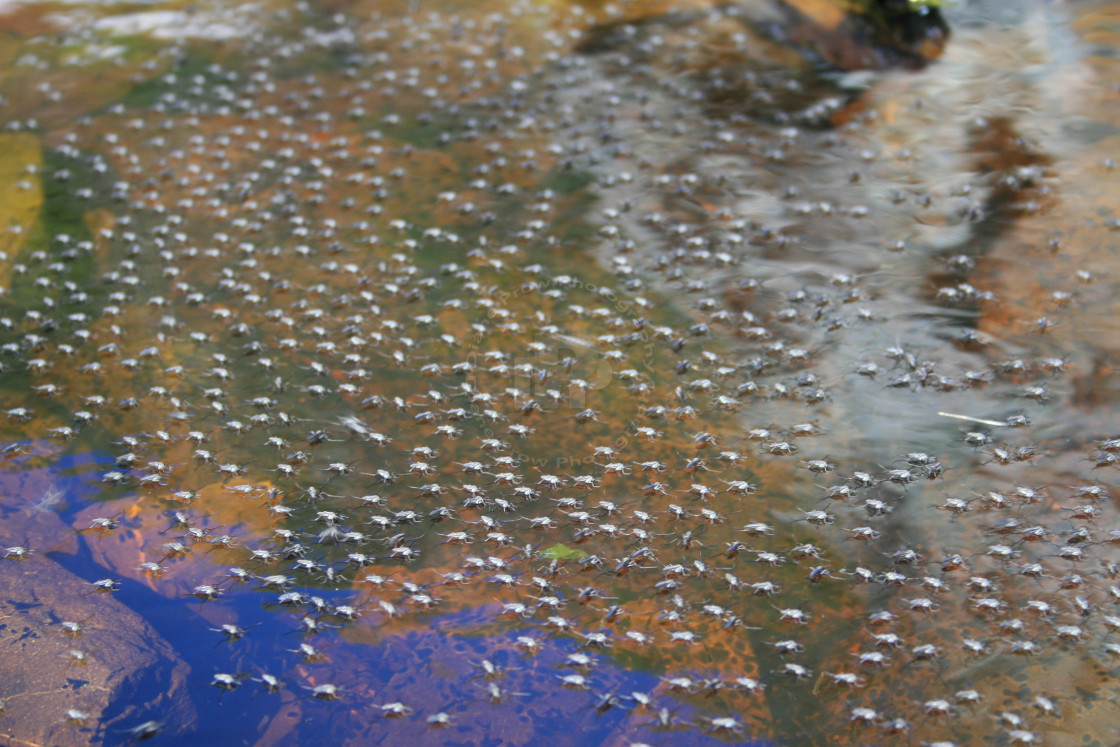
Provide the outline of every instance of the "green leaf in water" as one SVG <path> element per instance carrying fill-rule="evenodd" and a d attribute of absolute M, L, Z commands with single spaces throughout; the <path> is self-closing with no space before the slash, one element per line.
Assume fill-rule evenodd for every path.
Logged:
<path fill-rule="evenodd" d="M 559 560 L 576 559 L 580 559 L 586 557 L 587 553 L 578 549 L 569 547 L 561 543 L 558 543 L 542 551 L 541 555 L 546 558 Z"/>

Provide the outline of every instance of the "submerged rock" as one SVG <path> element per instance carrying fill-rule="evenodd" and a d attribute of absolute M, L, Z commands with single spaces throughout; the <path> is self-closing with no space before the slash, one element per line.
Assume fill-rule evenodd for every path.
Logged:
<path fill-rule="evenodd" d="M 847 4 L 822 0 L 738 0 L 734 2 L 708 2 L 696 0 L 685 3 L 634 3 L 627 6 L 621 19 L 614 19 L 589 28 L 578 49 L 587 53 L 603 52 L 626 45 L 639 27 L 657 31 L 672 31 L 719 18 L 732 33 L 755 36 L 756 53 L 777 63 L 788 51 L 796 51 L 810 61 L 849 71 L 867 69 L 879 70 L 897 67 L 915 69 L 922 67 L 940 56 L 949 37 L 949 28 L 935 4 L 895 0 L 868 0 Z"/>

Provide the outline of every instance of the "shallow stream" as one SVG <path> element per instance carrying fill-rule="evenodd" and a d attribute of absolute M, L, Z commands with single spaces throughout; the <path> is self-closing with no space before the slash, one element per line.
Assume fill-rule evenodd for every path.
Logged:
<path fill-rule="evenodd" d="M 867 52 L 855 40 L 830 59 L 737 7 L 691 2 L 268 2 L 0 3 L 0 717 L 0 744 L 22 745 L 529 744 L 1117 744 L 1120 541 L 1116 480 L 1120 457 L 1120 224 L 1114 163 L 1120 143 L 1120 2 L 971 2 L 941 8 L 952 33 L 936 61 L 843 71 L 837 65 Z M 834 4 L 796 0 L 810 28 L 832 28 Z"/>

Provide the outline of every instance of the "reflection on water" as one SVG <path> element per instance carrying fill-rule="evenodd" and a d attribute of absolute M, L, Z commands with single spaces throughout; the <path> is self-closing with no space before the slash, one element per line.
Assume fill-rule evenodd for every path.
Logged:
<path fill-rule="evenodd" d="M 1028 4 L 1012 19 L 983 3 L 945 10 L 954 35 L 936 62 L 919 71 L 838 72 L 746 11 L 697 3 L 606 5 L 402 3 L 111 6 L 5 5 L 0 150 L 0 348 L 5 404 L 0 503 L 5 587 L 0 734 L 11 744 L 115 744 L 148 737 L 169 744 L 565 743 L 1116 743 L 1114 679 L 1117 649 L 1116 394 L 1113 149 L 1117 141 L 1116 3 Z M 798 2 L 805 23 L 826 29 L 830 5 Z"/>

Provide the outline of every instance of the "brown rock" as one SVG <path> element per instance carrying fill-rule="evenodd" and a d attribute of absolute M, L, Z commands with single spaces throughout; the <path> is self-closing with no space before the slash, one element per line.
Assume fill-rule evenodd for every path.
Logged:
<path fill-rule="evenodd" d="M 67 570 L 47 554 L 52 552 L 73 553 L 77 548 L 76 534 L 54 511 L 47 470 L 0 473 L 0 506 L 4 520 L 0 528 L 0 550 L 18 545 L 30 548 L 28 560 L 0 559 L 0 744 L 59 746 L 122 743 L 130 729 L 152 719 L 163 722 L 166 731 L 181 731 L 192 723 L 195 713 L 185 685 L 189 667 L 144 619 L 108 594 L 94 592 L 90 583 Z M 79 623 L 78 633 L 67 633 L 62 622 Z"/>

